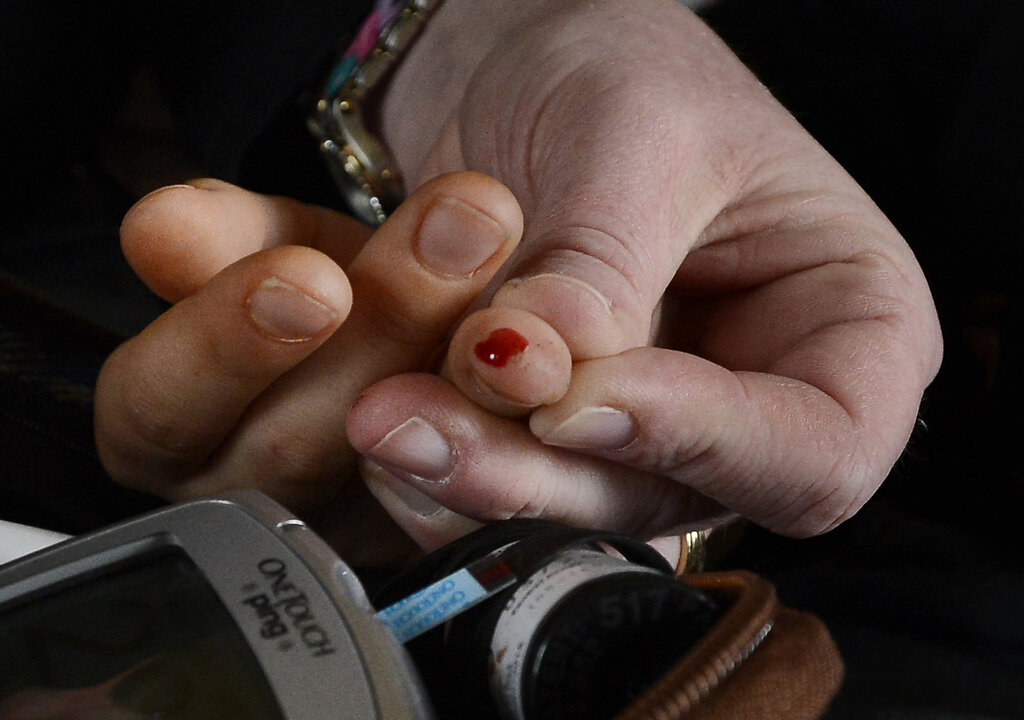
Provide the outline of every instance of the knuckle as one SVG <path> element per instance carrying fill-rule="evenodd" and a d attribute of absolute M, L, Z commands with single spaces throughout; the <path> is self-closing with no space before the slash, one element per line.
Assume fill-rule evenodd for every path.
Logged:
<path fill-rule="evenodd" d="M 121 361 L 127 356 L 120 349 L 106 362 L 97 384 L 96 401 L 95 442 L 100 461 L 111 477 L 121 484 L 138 489 L 160 492 L 163 488 L 192 470 L 191 460 L 195 455 L 197 436 L 189 421 L 189 415 L 165 396 L 143 370 Z"/>
<path fill-rule="evenodd" d="M 122 424 L 130 431 L 135 446 L 157 457 L 168 458 L 179 457 L 188 453 L 195 441 L 195 433 L 187 421 L 188 415 L 180 412 L 176 404 L 163 402 L 163 393 L 154 392 L 150 382 L 135 375 L 135 380 L 126 382 L 120 404 L 123 414 Z"/>
<path fill-rule="evenodd" d="M 852 517 L 865 503 L 878 483 L 873 480 L 874 474 L 862 456 L 847 456 L 835 462 L 830 470 L 817 477 L 804 477 L 796 491 L 781 505 L 776 500 L 773 512 L 761 518 L 760 523 L 772 530 L 791 537 L 810 537 L 826 533 Z M 771 483 L 780 488 L 782 483 Z M 766 502 L 766 508 L 774 507 Z"/>
<path fill-rule="evenodd" d="M 606 285 L 614 291 L 616 296 L 611 299 L 620 303 L 628 301 L 631 297 L 642 298 L 655 261 L 647 242 L 643 241 L 628 220 L 608 215 L 591 215 L 585 223 L 574 221 L 557 227 L 538 239 L 538 245 L 550 247 L 547 251 L 548 261 L 558 265 L 583 267 L 588 274 L 593 273 Z"/>
<path fill-rule="evenodd" d="M 505 500 L 501 505 L 507 508 L 511 508 L 511 512 L 504 513 L 507 518 L 544 518 L 556 521 L 565 521 L 564 513 L 553 512 L 554 500 L 554 491 L 550 483 L 535 480 L 531 482 L 519 483 L 515 493 Z"/>

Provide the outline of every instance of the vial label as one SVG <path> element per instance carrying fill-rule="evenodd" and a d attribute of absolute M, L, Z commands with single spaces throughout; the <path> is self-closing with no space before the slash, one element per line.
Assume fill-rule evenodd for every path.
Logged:
<path fill-rule="evenodd" d="M 500 556 L 506 545 L 449 575 L 379 611 L 376 616 L 395 636 L 400 642 L 404 643 L 447 621 L 472 606 L 514 584 L 516 577 Z"/>
<path fill-rule="evenodd" d="M 376 617 L 388 627 L 399 641 L 403 643 L 439 625 L 487 596 L 489 592 L 464 568 L 377 612 Z"/>
<path fill-rule="evenodd" d="M 532 638 L 540 624 L 562 599 L 573 590 L 594 579 L 617 573 L 658 573 L 652 569 L 639 566 L 594 550 L 576 549 L 559 556 L 532 575 L 513 593 L 499 615 L 491 641 L 489 669 L 491 691 L 501 714 L 507 720 L 525 720 L 522 701 L 524 667 Z"/>

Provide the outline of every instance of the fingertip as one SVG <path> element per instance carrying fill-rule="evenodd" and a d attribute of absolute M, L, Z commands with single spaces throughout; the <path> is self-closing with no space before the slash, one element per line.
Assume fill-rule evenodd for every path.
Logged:
<path fill-rule="evenodd" d="M 264 197 L 211 177 L 187 182 L 160 188 L 141 198 L 124 216 L 120 230 L 122 253 L 135 272 L 156 294 L 174 303 L 194 293 L 228 265 L 266 246 L 268 227 Z"/>
<path fill-rule="evenodd" d="M 480 310 L 466 318 L 456 331 L 449 346 L 447 370 L 453 382 L 462 392 L 480 405 L 499 414 L 512 417 L 526 414 L 536 407 L 556 402 L 568 390 L 572 367 L 572 359 L 568 348 L 558 333 L 546 322 L 532 313 L 510 308 L 493 307 Z"/>
<path fill-rule="evenodd" d="M 395 430 L 412 418 L 424 415 L 443 414 L 448 407 L 450 394 L 457 395 L 448 382 L 434 374 L 409 372 L 386 377 L 365 388 L 350 406 L 345 419 L 345 431 L 354 449 L 364 455 L 371 455 L 382 446 L 387 438 L 395 439 Z M 376 459 L 382 464 L 392 461 L 397 461 L 404 452 L 399 452 L 398 456 L 392 455 Z M 438 466 L 445 465 L 445 452 L 442 448 L 438 452 Z M 413 451 L 422 461 L 425 448 L 421 445 Z M 443 476 L 450 475 L 450 469 L 445 469 Z M 440 444 L 434 443 L 434 448 L 441 448 Z"/>
<path fill-rule="evenodd" d="M 471 276 L 487 265 L 488 261 L 509 244 L 510 233 L 502 224 L 458 197 L 447 194 L 434 199 L 426 211 L 413 241 L 413 252 L 422 266 L 434 273 L 447 278 L 455 278 Z"/>
<path fill-rule="evenodd" d="M 195 294 L 176 304 L 110 356 L 100 372 L 95 399 L 96 439 L 102 462 L 112 476 L 124 483 L 170 496 L 176 483 L 203 466 L 256 398 L 270 385 L 320 347 L 343 322 L 351 304 L 351 292 L 344 274 L 326 255 L 304 247 L 282 247 L 254 254 L 227 268 Z"/>
<path fill-rule="evenodd" d="M 148 287 L 165 300 L 175 302 L 194 293 L 223 268 L 245 253 L 239 250 L 234 242 L 223 242 L 227 238 L 239 237 L 235 232 L 226 235 L 218 231 L 226 224 L 244 235 L 255 236 L 256 228 L 247 228 L 254 221 L 238 208 L 238 194 L 223 192 L 227 189 L 241 190 L 220 181 L 204 180 L 158 188 L 140 199 L 126 214 L 121 223 L 120 238 L 122 253 L 132 268 Z"/>
<path fill-rule="evenodd" d="M 351 306 L 351 294 L 338 287 L 324 288 L 322 281 L 314 292 L 289 282 L 276 273 L 263 278 L 249 292 L 244 302 L 249 317 L 257 329 L 268 338 L 287 343 L 306 342 L 340 325 Z"/>
<path fill-rule="evenodd" d="M 517 201 L 509 189 L 493 178 L 476 172 L 460 171 L 436 177 L 415 191 L 398 209 L 378 232 L 380 237 L 408 239 L 403 242 L 388 243 L 404 254 L 410 251 L 422 268 L 445 282 L 473 279 L 483 282 L 489 280 L 511 253 L 522 237 L 523 217 Z M 404 258 L 393 259 L 393 264 L 402 263 Z"/>

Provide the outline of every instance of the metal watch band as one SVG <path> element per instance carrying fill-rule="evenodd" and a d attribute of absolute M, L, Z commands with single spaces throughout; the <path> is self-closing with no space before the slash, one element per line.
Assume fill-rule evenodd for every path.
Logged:
<path fill-rule="evenodd" d="M 353 64 L 351 55 L 341 58 L 324 87 L 308 119 L 309 128 L 318 141 L 322 155 L 339 190 L 355 216 L 371 226 L 379 226 L 404 198 L 404 186 L 398 169 L 385 145 L 367 129 L 365 121 L 365 104 L 371 92 L 405 55 L 431 15 L 444 0 L 410 0 L 382 31 L 375 46 L 367 56 Z"/>

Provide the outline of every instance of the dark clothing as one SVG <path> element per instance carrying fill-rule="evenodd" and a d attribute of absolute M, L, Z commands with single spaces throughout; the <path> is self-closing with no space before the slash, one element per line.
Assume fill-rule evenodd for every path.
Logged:
<path fill-rule="evenodd" d="M 1020 464 L 1010 432 L 1011 410 L 1017 409 L 1019 283 L 1013 282 L 1024 240 L 1024 60 L 1020 47 L 1024 10 L 1016 0 L 909 0 L 727 0 L 707 14 L 708 20 L 798 118 L 870 193 L 911 243 L 932 285 L 945 333 L 946 360 L 922 408 L 922 422 L 904 458 L 884 487 L 857 517 L 825 537 L 795 542 L 753 530 L 731 561 L 775 580 L 785 603 L 818 613 L 829 625 L 848 663 L 847 682 L 829 717 L 922 720 L 1024 717 L 1024 569 L 1015 519 L 1022 506 Z M 368 4 L 321 0 L 293 3 L 220 1 L 153 6 L 128 2 L 105 6 L 106 21 L 90 6 L 6 2 L 0 27 L 0 132 L 10 146 L 3 161 L 16 186 L 8 194 L 0 236 L 0 414 L 4 429 L 0 436 L 0 517 L 78 533 L 150 506 L 156 501 L 117 488 L 105 477 L 91 448 L 90 391 L 100 361 L 119 339 L 141 327 L 162 307 L 134 279 L 117 253 L 116 226 L 134 198 L 106 176 L 96 150 L 111 131 L 114 114 L 140 69 L 153 79 L 175 121 L 181 148 L 209 173 L 260 190 L 339 205 L 303 123 L 302 93 L 313 86 L 345 32 L 352 29 Z"/>
<path fill-rule="evenodd" d="M 1021 244 L 1024 239 L 1024 57 L 1018 37 L 1024 28 L 1024 6 L 1015 2 L 927 0 L 893 3 L 874 0 L 732 0 L 711 13 L 709 20 L 797 117 L 870 193 L 913 247 L 931 284 L 943 327 L 946 356 L 940 374 L 925 396 L 920 425 L 903 459 L 877 495 L 857 517 L 829 535 L 802 543 L 761 536 L 749 539 L 737 561 L 773 577 L 786 601 L 820 614 L 827 622 L 847 662 L 847 680 L 829 718 L 914 720 L 1024 717 L 1024 557 L 1017 521 L 1024 498 L 1011 416 L 1021 407 L 1016 373 L 1021 368 L 1015 328 L 1019 327 Z"/>

